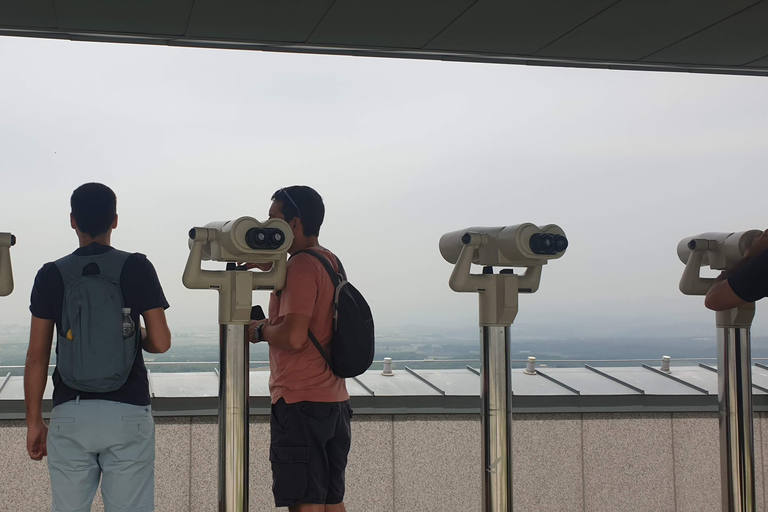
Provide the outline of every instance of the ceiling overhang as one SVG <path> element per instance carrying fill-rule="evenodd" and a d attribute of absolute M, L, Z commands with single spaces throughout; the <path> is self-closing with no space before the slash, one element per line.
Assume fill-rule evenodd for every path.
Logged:
<path fill-rule="evenodd" d="M 754 75 L 768 75 L 768 0 L 277 0 L 0 0 L 0 35 L 36 37 L 107 42 L 291 52 L 551 66 Z"/>

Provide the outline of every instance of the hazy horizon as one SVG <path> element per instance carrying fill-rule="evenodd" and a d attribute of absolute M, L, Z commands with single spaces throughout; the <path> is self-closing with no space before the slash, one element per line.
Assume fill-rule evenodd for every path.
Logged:
<path fill-rule="evenodd" d="M 369 298 L 378 326 L 419 325 L 472 331 L 477 326 L 477 296 L 451 292 L 447 284 L 451 270 L 436 246 L 442 233 L 475 225 L 559 223 L 571 240 L 567 254 L 545 266 L 540 291 L 521 298 L 514 332 L 594 337 L 629 331 L 714 333 L 714 314 L 704 309 L 702 297 L 685 297 L 676 289 L 683 267 L 674 250 L 680 238 L 707 231 L 765 229 L 766 149 L 768 96 L 765 78 L 535 67 L 127 45 L 0 37 L 4 77 L 0 84 L 0 182 L 6 193 L 0 205 L 0 230 L 17 234 L 18 244 L 11 250 L 16 288 L 12 296 L 0 299 L 0 326 L 29 324 L 28 300 L 35 273 L 45 263 L 74 250 L 78 243 L 69 225 L 69 197 L 75 186 L 95 180 L 113 187 L 118 197 L 119 224 L 112 241 L 117 248 L 145 253 L 155 265 L 171 306 L 168 312 L 170 326 L 216 325 L 217 293 L 183 288 L 180 277 L 188 254 L 186 235 L 191 226 L 248 215 L 265 219 L 271 194 L 283 185 L 308 184 L 324 197 L 327 213 L 319 241 L 340 256 L 353 282 Z M 768 335 L 768 318 L 759 305 L 752 334 Z M 267 293 L 254 292 L 255 303 L 266 304 Z"/>

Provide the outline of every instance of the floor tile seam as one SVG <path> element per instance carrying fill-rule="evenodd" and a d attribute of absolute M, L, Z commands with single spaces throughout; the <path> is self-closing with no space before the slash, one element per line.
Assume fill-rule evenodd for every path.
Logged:
<path fill-rule="evenodd" d="M 763 450 L 763 436 L 766 434 L 763 431 L 763 424 L 762 417 L 765 413 L 760 412 L 756 414 L 758 419 L 756 420 L 760 422 L 760 466 L 763 468 L 762 477 L 760 480 L 763 488 L 763 510 L 765 510 L 765 454 L 765 450 Z"/>
<path fill-rule="evenodd" d="M 192 437 L 193 431 L 192 422 L 192 418 L 190 415 L 188 426 L 189 426 L 188 435 L 188 448 L 189 446 L 188 455 L 188 496 L 187 511 L 191 512 L 192 508 L 192 483 L 193 473 L 192 452 L 193 446 Z"/>
<path fill-rule="evenodd" d="M 763 434 L 762 429 L 762 423 L 760 420 L 760 413 L 753 412 L 753 425 L 752 429 L 753 435 L 753 448 L 756 444 L 760 443 L 760 466 L 757 465 L 757 449 L 753 450 L 753 461 L 754 465 L 753 472 L 753 477 L 755 481 L 754 497 L 755 503 L 755 510 L 764 512 L 766 503 L 764 491 L 764 468 L 762 458 L 762 438 Z M 758 503 L 759 495 L 757 485 L 757 481 L 758 472 L 760 475 L 761 485 L 759 489 L 763 491 L 762 496 L 762 501 Z M 757 418 L 759 428 L 755 430 L 754 422 L 756 416 Z M 758 507 L 758 504 L 762 504 L 762 508 Z"/>
<path fill-rule="evenodd" d="M 580 414 L 581 438 L 581 461 L 582 491 L 582 506 L 583 512 L 587 512 L 586 505 L 586 494 L 585 459 L 584 436 L 584 415 L 583 413 Z"/>
<path fill-rule="evenodd" d="M 672 476 L 673 488 L 674 510 L 677 511 L 678 509 L 677 483 L 676 466 L 675 438 L 674 427 L 674 413 L 670 413 L 671 450 L 672 460 Z"/>
<path fill-rule="evenodd" d="M 391 478 L 392 476 L 392 511 L 395 512 L 396 510 L 396 476 L 395 443 L 395 416 L 391 414 L 390 419 L 391 444 L 392 466 Z"/>

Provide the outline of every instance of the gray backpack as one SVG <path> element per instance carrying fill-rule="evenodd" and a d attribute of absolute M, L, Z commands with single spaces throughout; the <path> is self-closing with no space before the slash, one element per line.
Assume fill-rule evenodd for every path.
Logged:
<path fill-rule="evenodd" d="M 138 351 L 140 342 L 140 331 L 137 327 L 134 334 L 127 339 L 123 339 L 122 320 L 123 299 L 120 284 L 120 276 L 129 253 L 114 249 L 104 254 L 89 256 L 70 255 L 55 261 L 63 279 L 65 290 L 62 314 L 62 331 L 58 333 L 57 369 L 64 383 L 71 388 L 81 391 L 103 393 L 117 390 L 126 382 Z"/>

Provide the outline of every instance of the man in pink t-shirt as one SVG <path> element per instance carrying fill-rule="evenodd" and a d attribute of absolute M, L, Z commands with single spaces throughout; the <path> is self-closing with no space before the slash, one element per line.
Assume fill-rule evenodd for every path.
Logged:
<path fill-rule="evenodd" d="M 321 196 L 309 186 L 293 186 L 278 190 L 272 197 L 269 217 L 283 219 L 290 225 L 294 238 L 287 267 L 286 283 L 282 290 L 271 294 L 268 320 L 251 322 L 251 342 L 268 342 L 271 375 L 269 384 L 272 404 L 270 458 L 273 474 L 273 492 L 277 507 L 289 507 L 289 512 L 344 512 L 345 471 L 351 440 L 350 420 L 352 413 L 344 379 L 334 374 L 323 356 L 308 338 L 310 330 L 329 355 L 331 348 L 334 287 L 326 270 L 317 258 L 301 251 L 312 250 L 327 258 L 338 271 L 336 256 L 318 244 L 319 230 L 324 218 L 324 207 Z"/>

